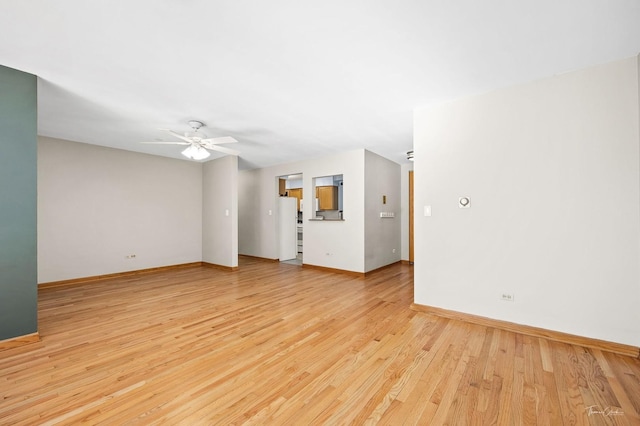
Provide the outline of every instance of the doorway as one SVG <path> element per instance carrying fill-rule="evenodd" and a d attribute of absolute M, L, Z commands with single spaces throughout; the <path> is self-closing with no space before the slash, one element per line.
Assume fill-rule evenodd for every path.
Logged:
<path fill-rule="evenodd" d="M 278 210 L 279 260 L 283 263 L 302 265 L 303 245 L 303 226 L 302 215 L 304 203 L 303 199 L 302 174 L 298 174 L 286 175 L 277 177 L 278 189 Z"/>

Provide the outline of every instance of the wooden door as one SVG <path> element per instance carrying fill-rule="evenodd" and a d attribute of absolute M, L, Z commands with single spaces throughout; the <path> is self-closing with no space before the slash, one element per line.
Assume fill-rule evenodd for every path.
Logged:
<path fill-rule="evenodd" d="M 414 264 L 414 176 L 413 171 L 409 171 L 409 260 L 410 264 Z"/>

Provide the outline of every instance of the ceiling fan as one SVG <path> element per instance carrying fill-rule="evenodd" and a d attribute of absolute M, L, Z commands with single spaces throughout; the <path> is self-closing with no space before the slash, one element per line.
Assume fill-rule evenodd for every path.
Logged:
<path fill-rule="evenodd" d="M 226 154 L 238 156 L 240 152 L 226 147 L 220 146 L 221 144 L 236 143 L 237 140 L 229 136 L 213 138 L 207 138 L 207 136 L 199 132 L 200 128 L 205 127 L 202 122 L 196 120 L 192 120 L 188 122 L 193 131 L 185 133 L 184 136 L 172 131 L 168 129 L 159 129 L 167 132 L 173 136 L 181 140 L 180 142 L 165 142 L 161 141 L 155 142 L 141 142 L 148 144 L 160 144 L 183 145 L 188 147 L 181 152 L 187 158 L 195 160 L 202 160 L 208 158 L 211 154 L 206 150 L 212 150 L 221 152 Z"/>

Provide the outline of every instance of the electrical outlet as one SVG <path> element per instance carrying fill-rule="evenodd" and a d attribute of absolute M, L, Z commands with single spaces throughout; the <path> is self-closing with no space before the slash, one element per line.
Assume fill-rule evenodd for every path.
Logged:
<path fill-rule="evenodd" d="M 514 300 L 514 295 L 513 293 L 509 293 L 503 292 L 505 293 L 501 293 L 501 300 L 506 301 L 513 302 Z"/>
<path fill-rule="evenodd" d="M 392 253 L 396 253 L 396 249 L 394 249 L 396 248 L 392 249 Z"/>

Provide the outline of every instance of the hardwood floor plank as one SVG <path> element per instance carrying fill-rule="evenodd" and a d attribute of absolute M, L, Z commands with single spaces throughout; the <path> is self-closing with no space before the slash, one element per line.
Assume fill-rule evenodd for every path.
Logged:
<path fill-rule="evenodd" d="M 470 327 L 470 337 L 467 346 L 469 353 L 469 358 L 467 364 L 461 372 L 460 380 L 456 390 L 449 389 L 453 398 L 446 411 L 443 410 L 444 415 L 446 414 L 445 424 L 471 424 L 473 418 L 477 415 L 478 387 L 479 380 L 482 370 L 479 364 L 483 362 L 481 355 L 484 351 L 488 350 L 488 345 L 486 345 L 486 328 L 482 327 Z"/>
<path fill-rule="evenodd" d="M 446 392 L 449 384 L 453 384 L 457 385 L 458 382 L 449 382 L 450 377 L 456 378 L 455 373 L 459 371 L 461 362 L 460 361 L 463 356 L 465 343 L 468 337 L 466 325 L 456 323 L 452 323 L 452 332 L 450 342 L 443 348 L 444 352 L 441 357 L 435 359 L 433 366 L 437 369 L 432 371 L 440 371 L 439 375 L 425 374 L 419 387 L 424 389 L 422 395 L 418 394 L 419 399 L 406 404 L 407 408 L 411 409 L 412 414 L 411 417 L 417 419 L 416 424 L 429 424 L 440 408 L 444 397 L 449 396 Z"/>
<path fill-rule="evenodd" d="M 629 419 L 630 424 L 640 424 L 640 413 L 638 413 L 634 407 L 634 403 L 621 385 L 614 371 L 611 367 L 604 353 L 598 350 L 592 350 L 593 355 L 596 359 L 605 376 L 607 377 L 607 381 L 612 389 L 614 394 L 620 403 L 621 410 L 624 414 L 625 418 Z M 640 394 L 633 396 L 633 400 L 637 402 L 640 398 Z"/>
<path fill-rule="evenodd" d="M 640 424 L 640 360 L 424 313 L 409 309 L 413 302 L 412 266 L 397 264 L 362 278 L 242 257 L 238 271 L 189 267 L 42 289 L 39 293 L 39 342 L 0 351 L 0 425 L 69 424 L 418 424 Z M 608 405 L 620 411 L 619 415 L 587 414 L 589 404 Z"/>
<path fill-rule="evenodd" d="M 575 353 L 570 345 L 555 342 L 551 342 L 550 346 L 554 353 L 554 375 L 559 396 L 560 406 L 562 414 L 563 424 L 572 424 L 581 425 L 588 424 L 588 416 L 584 402 L 580 393 L 578 381 L 579 374 L 575 359 Z"/>
<path fill-rule="evenodd" d="M 514 385 L 515 367 L 514 367 L 516 359 L 515 351 L 516 343 L 516 335 L 509 332 L 497 331 L 501 338 L 494 373 L 499 379 L 494 383 L 500 386 L 500 391 L 498 394 L 498 398 L 493 400 L 493 403 L 498 405 L 487 411 L 492 412 L 496 411 L 498 415 L 497 424 L 501 425 L 506 424 L 513 424 L 513 414 L 514 410 L 511 404 L 512 393 Z"/>
<path fill-rule="evenodd" d="M 478 417 L 486 418 L 490 401 L 493 401 L 494 397 L 492 395 L 493 383 L 495 379 L 494 372 L 497 355 L 499 336 L 497 332 L 493 329 L 489 328 L 486 335 L 485 343 L 488 343 L 487 352 L 485 356 L 481 358 L 481 367 L 478 385 L 479 386 L 477 407 Z M 480 352 L 484 353 L 484 349 Z"/>

